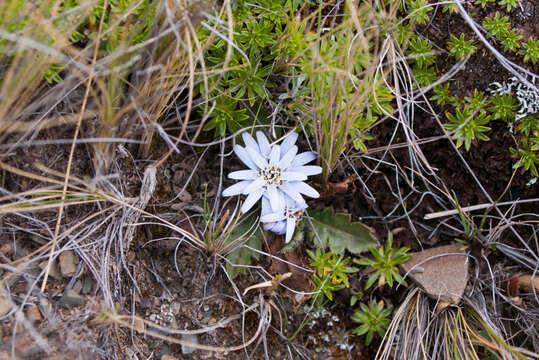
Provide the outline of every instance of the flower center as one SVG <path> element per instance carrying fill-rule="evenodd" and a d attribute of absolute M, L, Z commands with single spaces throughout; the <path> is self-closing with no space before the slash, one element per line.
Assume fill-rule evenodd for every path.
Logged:
<path fill-rule="evenodd" d="M 283 181 L 281 179 L 281 169 L 273 166 L 267 166 L 269 167 L 262 168 L 258 170 L 258 175 L 262 177 L 266 183 L 266 186 L 278 186 L 283 184 Z"/>
<path fill-rule="evenodd" d="M 293 219 L 297 221 L 301 218 L 304 212 L 304 210 L 299 210 L 292 208 L 286 208 L 285 211 L 285 216 L 288 218 Z"/>

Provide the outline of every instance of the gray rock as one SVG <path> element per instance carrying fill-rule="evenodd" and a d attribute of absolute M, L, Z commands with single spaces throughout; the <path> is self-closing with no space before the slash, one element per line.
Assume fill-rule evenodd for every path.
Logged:
<path fill-rule="evenodd" d="M 84 305 L 85 301 L 85 298 L 72 289 L 70 289 L 65 291 L 60 301 L 63 305 L 69 308 L 80 306 Z"/>
<path fill-rule="evenodd" d="M 72 251 L 64 251 L 59 255 L 59 259 L 60 269 L 62 276 L 66 277 L 70 277 L 74 274 L 76 270 L 75 255 Z"/>

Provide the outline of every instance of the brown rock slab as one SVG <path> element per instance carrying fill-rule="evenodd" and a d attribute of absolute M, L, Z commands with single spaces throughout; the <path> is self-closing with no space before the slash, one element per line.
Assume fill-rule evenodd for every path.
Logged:
<path fill-rule="evenodd" d="M 450 245 L 438 247 L 414 253 L 409 261 L 404 264 L 400 265 L 403 272 L 423 289 L 427 295 L 437 300 L 455 305 L 459 303 L 466 287 L 468 279 L 468 258 L 465 251 L 467 247 L 461 244 Z M 446 254 L 455 254 L 453 255 L 444 255 Z"/>
<path fill-rule="evenodd" d="M 63 277 L 70 277 L 75 273 L 76 269 L 75 258 L 75 254 L 71 251 L 63 251 L 59 256 L 59 260 L 60 270 Z"/>

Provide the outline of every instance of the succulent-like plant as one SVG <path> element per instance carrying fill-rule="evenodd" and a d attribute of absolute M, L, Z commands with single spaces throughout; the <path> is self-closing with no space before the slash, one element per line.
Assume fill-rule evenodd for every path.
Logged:
<path fill-rule="evenodd" d="M 379 337 L 383 338 L 390 323 L 390 316 L 393 309 L 392 307 L 384 308 L 384 304 L 382 300 L 380 302 L 372 301 L 371 302 L 368 307 L 365 303 L 360 303 L 360 309 L 354 311 L 354 314 L 350 317 L 353 321 L 361 324 L 351 332 L 359 336 L 366 335 L 365 344 L 368 345 L 372 342 L 375 332 Z"/>
<path fill-rule="evenodd" d="M 474 115 L 473 111 L 468 107 L 465 106 L 462 111 L 458 107 L 454 115 L 449 112 L 446 112 L 446 117 L 451 122 L 443 125 L 446 130 L 453 132 L 452 139 L 458 140 L 456 144 L 457 148 L 463 145 L 464 143 L 466 151 L 470 150 L 472 141 L 476 139 L 487 141 L 490 139 L 484 134 L 490 130 L 490 127 L 485 126 L 490 121 L 490 117 L 485 113 L 481 113 Z"/>
<path fill-rule="evenodd" d="M 473 40 L 466 40 L 465 36 L 462 32 L 458 38 L 451 34 L 450 39 L 447 43 L 447 47 L 451 55 L 452 55 L 458 59 L 465 58 L 475 52 L 477 48 L 473 44 Z"/>

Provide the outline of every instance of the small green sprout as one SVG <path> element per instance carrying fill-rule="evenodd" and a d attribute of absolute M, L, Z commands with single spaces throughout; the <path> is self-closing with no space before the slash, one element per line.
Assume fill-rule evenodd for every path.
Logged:
<path fill-rule="evenodd" d="M 490 131 L 490 127 L 485 126 L 491 118 L 484 113 L 475 115 L 469 107 L 465 107 L 462 111 L 457 107 L 455 115 L 454 115 L 446 111 L 446 116 L 450 123 L 444 124 L 444 127 L 447 131 L 454 132 L 451 138 L 457 140 L 456 147 L 459 148 L 464 142 L 466 151 L 470 150 L 472 141 L 476 139 L 487 141 L 490 139 L 483 133 Z"/>
<path fill-rule="evenodd" d="M 452 55 L 458 59 L 464 58 L 474 53 L 477 48 L 472 44 L 474 40 L 465 40 L 465 36 L 462 32 L 458 38 L 451 34 L 450 39 L 447 43 L 447 47 L 451 55 Z"/>
<path fill-rule="evenodd" d="M 416 64 L 420 68 L 424 68 L 432 64 L 436 61 L 436 57 L 433 51 L 432 46 L 427 39 L 422 39 L 416 36 L 410 39 L 409 46 L 407 51 L 411 62 Z"/>
<path fill-rule="evenodd" d="M 526 62 L 530 61 L 535 65 L 537 61 L 539 58 L 539 40 L 535 41 L 530 37 L 527 43 L 525 42 L 521 44 L 522 49 L 517 53 L 523 55 L 524 55 L 523 61 L 526 63 Z"/>
<path fill-rule="evenodd" d="M 232 133 L 236 132 L 242 129 L 243 127 L 240 123 L 249 118 L 245 108 L 239 109 L 237 107 L 239 103 L 237 100 L 224 95 L 217 97 L 215 106 L 209 117 L 210 121 L 204 126 L 204 131 L 214 130 L 214 137 L 220 137 L 225 136 L 227 130 Z"/>
<path fill-rule="evenodd" d="M 503 50 L 507 52 L 507 51 L 511 51 L 514 52 L 519 49 L 522 36 L 518 35 L 514 30 L 511 30 L 501 35 L 499 39 L 500 42 L 503 46 Z"/>
<path fill-rule="evenodd" d="M 436 81 L 438 77 L 433 67 L 428 67 L 422 68 L 415 66 L 412 68 L 412 72 L 417 82 L 420 86 L 426 86 L 431 84 Z"/>
<path fill-rule="evenodd" d="M 315 253 L 307 249 L 306 252 L 313 261 L 309 265 L 314 268 L 315 272 L 312 276 L 313 281 L 317 287 L 317 291 L 321 291 L 328 300 L 333 301 L 332 293 L 343 289 L 349 287 L 348 274 L 358 272 L 357 268 L 347 266 L 350 258 L 341 259 L 339 255 L 331 251 L 323 252 L 319 249 L 316 249 Z M 315 303 L 321 304 L 323 298 L 317 295 L 313 299 Z"/>
<path fill-rule="evenodd" d="M 366 335 L 365 345 L 369 345 L 372 341 L 375 333 L 380 337 L 383 338 L 390 323 L 389 315 L 391 315 L 393 308 L 391 307 L 384 309 L 384 304 L 382 300 L 379 302 L 371 301 L 369 307 L 364 303 L 360 303 L 360 309 L 354 311 L 354 313 L 350 318 L 361 325 L 354 329 L 352 333 L 358 336 Z"/>
<path fill-rule="evenodd" d="M 511 121 L 514 120 L 516 111 L 518 110 L 518 104 L 516 99 L 510 94 L 494 96 L 491 100 L 492 105 L 489 109 L 492 113 L 494 119 L 499 120 Z"/>
<path fill-rule="evenodd" d="M 454 98 L 450 95 L 449 84 L 450 83 L 446 83 L 442 85 L 438 85 L 433 88 L 434 95 L 429 98 L 433 101 L 436 101 L 437 105 L 444 105 L 447 103 L 452 102 Z"/>
<path fill-rule="evenodd" d="M 508 12 L 509 12 L 513 9 L 511 8 L 515 8 L 518 6 L 519 0 L 499 0 L 498 3 L 499 6 L 506 6 L 507 13 Z"/>
<path fill-rule="evenodd" d="M 486 3 L 492 3 L 496 1 L 497 0 L 477 0 L 473 3 L 476 5 L 480 5 L 481 7 L 482 8 L 486 8 L 484 7 L 488 4 Z"/>
<path fill-rule="evenodd" d="M 363 258 L 355 262 L 358 264 L 371 267 L 376 270 L 369 278 L 365 286 L 366 289 L 373 285 L 376 280 L 378 280 L 378 286 L 381 287 L 387 283 L 389 287 L 393 287 L 393 279 L 400 284 L 407 285 L 399 273 L 397 265 L 404 263 L 410 259 L 411 255 L 406 253 L 410 250 L 405 247 L 398 249 L 392 249 L 393 235 L 390 231 L 388 233 L 387 239 L 384 247 L 376 248 L 372 246 L 369 247 L 370 253 L 374 256 L 375 260 Z"/>
<path fill-rule="evenodd" d="M 539 177 L 539 173 L 537 167 L 539 164 L 539 157 L 536 152 L 539 152 L 539 138 L 533 138 L 531 147 L 526 138 L 522 138 L 522 147 L 518 149 L 511 148 L 509 149 L 511 153 L 520 157 L 519 161 L 513 165 L 513 169 L 516 169 L 522 167 L 527 171 L 529 170 L 535 177 Z"/>
<path fill-rule="evenodd" d="M 487 17 L 482 23 L 484 28 L 493 36 L 500 39 L 500 36 L 509 31 L 510 27 L 510 23 L 507 16 L 500 17 L 500 14 L 497 10 L 493 18 Z"/>
<path fill-rule="evenodd" d="M 539 135 L 539 113 L 535 113 L 524 117 L 517 120 L 517 124 L 516 128 L 519 132 L 527 137 L 531 135 Z"/>
<path fill-rule="evenodd" d="M 414 22 L 421 25 L 425 25 L 429 19 L 428 13 L 433 9 L 430 5 L 429 7 L 427 0 L 406 0 L 407 10 L 408 15 L 409 13 L 410 22 Z"/>
<path fill-rule="evenodd" d="M 471 109 L 475 109 L 473 110 L 478 111 L 481 113 L 486 113 L 486 107 L 489 103 L 489 99 L 485 99 L 484 93 L 475 89 L 474 90 L 473 96 L 467 96 L 463 99 L 465 100 L 467 104 L 466 106 Z"/>

